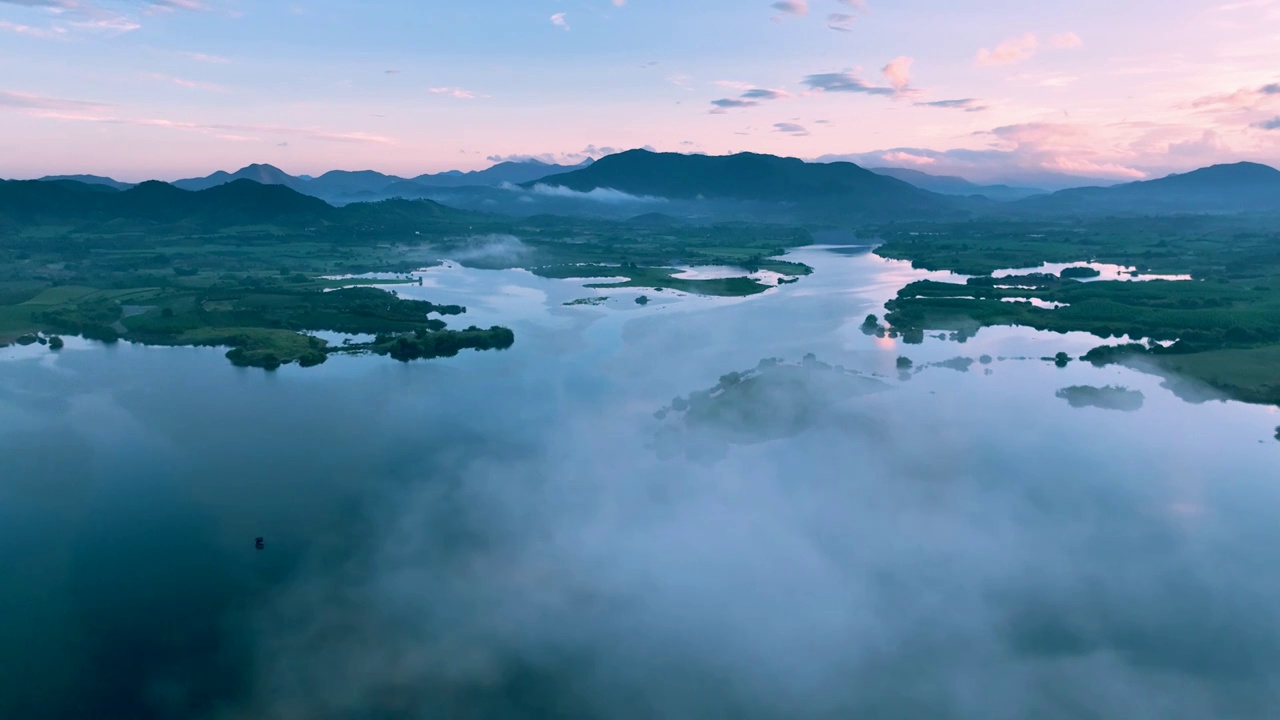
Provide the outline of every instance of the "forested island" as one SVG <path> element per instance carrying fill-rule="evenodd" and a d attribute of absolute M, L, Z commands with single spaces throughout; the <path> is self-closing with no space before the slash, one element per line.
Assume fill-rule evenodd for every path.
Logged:
<path fill-rule="evenodd" d="M 910 342 L 932 329 L 970 333 L 983 326 L 1018 325 L 1054 332 L 1084 331 L 1098 337 L 1101 345 L 1083 358 L 1096 364 L 1120 363 L 1178 378 L 1177 389 L 1197 392 L 1187 381 L 1249 403 L 1280 404 L 1280 233 L 1274 215 L 1205 215 L 1161 218 L 1113 218 L 1090 220 L 977 220 L 964 223 L 904 223 L 876 229 L 885 242 L 875 252 L 883 257 L 907 260 L 921 269 L 946 270 L 969 276 L 963 283 L 924 281 L 907 284 L 887 306 L 886 323 Z M 1097 280 L 1080 271 L 994 277 L 1001 269 L 1081 262 L 1107 263 L 1133 267 L 1136 271 L 1191 279 Z M 1132 341 L 1115 347 L 1115 337 Z"/>

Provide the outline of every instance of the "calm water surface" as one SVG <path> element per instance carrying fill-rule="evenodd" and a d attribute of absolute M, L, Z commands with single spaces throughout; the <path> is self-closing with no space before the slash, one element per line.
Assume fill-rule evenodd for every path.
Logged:
<path fill-rule="evenodd" d="M 1120 368 L 1056 367 L 1037 358 L 1089 350 L 1094 337 L 987 328 L 964 344 L 931 338 L 916 347 L 864 335 L 858 326 L 910 279 L 948 277 L 855 252 L 796 251 L 817 273 L 752 299 L 706 299 L 666 291 L 594 290 L 517 271 L 427 270 L 400 294 L 470 307 L 462 322 L 515 328 L 514 349 L 407 365 L 371 357 L 336 357 L 317 369 L 237 370 L 217 350 L 103 346 L 72 340 L 59 355 L 38 346 L 0 351 L 0 718 L 403 718 L 466 717 L 1269 718 L 1280 705 L 1280 572 L 1277 565 L 1280 458 L 1275 409 L 1229 402 L 1183 403 L 1155 377 Z M 786 440 L 734 448 L 718 462 L 661 461 L 650 449 L 658 407 L 770 356 L 798 361 L 804 354 L 886 379 L 893 389 L 839 408 L 839 421 Z M 1070 384 L 1124 385 L 1147 396 L 1137 413 L 1072 408 L 1054 392 Z M 894 361 L 905 354 L 918 365 L 986 354 L 996 360 L 962 372 L 934 366 L 899 381 Z M 606 294 L 602 306 L 564 306 L 564 302 Z"/>

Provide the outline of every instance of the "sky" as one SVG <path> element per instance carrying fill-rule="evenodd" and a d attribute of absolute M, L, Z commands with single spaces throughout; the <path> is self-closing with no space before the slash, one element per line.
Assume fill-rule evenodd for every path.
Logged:
<path fill-rule="evenodd" d="M 998 0 L 346 0 L 0 0 L 0 177 L 19 178 L 87 172 L 131 181 L 199 176 L 263 161 L 298 175 L 367 168 L 402 175 L 485 167 L 500 159 L 533 157 L 567 163 L 632 148 L 716 154 L 746 151 L 956 174 L 980 181 L 1035 182 L 1056 173 L 1114 180 L 1142 179 L 1221 162 L 1248 160 L 1280 165 L 1280 0 L 1077 0 L 1069 3 Z"/>

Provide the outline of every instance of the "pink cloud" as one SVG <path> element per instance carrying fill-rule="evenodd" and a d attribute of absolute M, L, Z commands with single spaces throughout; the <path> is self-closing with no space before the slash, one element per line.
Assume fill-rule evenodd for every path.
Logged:
<path fill-rule="evenodd" d="M 1130 179 L 1142 179 L 1148 174 L 1127 164 L 1139 158 L 1139 151 L 1131 144 L 1127 147 L 1100 137 L 1098 128 L 1074 124 L 1036 122 L 998 127 L 978 135 L 988 135 L 995 139 L 997 147 L 1020 159 L 1026 165 L 1059 172 Z"/>
<path fill-rule="evenodd" d="M 1100 162 L 1084 158 L 1061 156 L 1057 156 L 1041 162 L 1040 167 L 1044 169 L 1058 171 L 1071 174 L 1105 176 L 1103 177 L 1139 180 L 1147 178 L 1148 174 L 1139 170 L 1118 163 Z"/>
<path fill-rule="evenodd" d="M 1080 36 L 1073 32 L 1067 32 L 1054 35 L 1050 38 L 1050 45 L 1055 48 L 1062 49 L 1069 49 L 1083 46 L 1083 41 Z"/>
<path fill-rule="evenodd" d="M 910 68 L 914 61 L 912 57 L 901 56 L 892 60 L 886 65 L 882 69 L 883 74 L 895 88 L 902 90 L 908 86 L 910 82 Z"/>
<path fill-rule="evenodd" d="M 1023 36 L 1006 40 L 993 49 L 984 48 L 980 49 L 975 61 L 977 65 L 982 67 L 1012 65 L 1032 58 L 1039 46 L 1038 37 L 1033 33 L 1028 33 Z"/>
<path fill-rule="evenodd" d="M 44 96 L 21 92 L 0 90 L 0 108 L 16 108 L 28 110 L 63 111 L 81 111 L 100 110 L 110 107 L 109 104 Z"/>
<path fill-rule="evenodd" d="M 937 163 L 936 159 L 929 157 L 902 151 L 891 151 L 883 154 L 881 158 L 884 162 L 896 165 L 909 164 L 907 165 L 926 166 Z"/>
<path fill-rule="evenodd" d="M 38 108 L 48 105 L 20 105 L 19 107 L 35 108 L 27 113 L 34 117 L 72 122 L 149 127 L 197 132 L 219 136 L 257 133 L 298 137 L 336 142 L 388 145 L 395 144 L 396 140 L 383 136 L 362 132 L 341 132 L 315 128 L 265 124 L 203 123 L 143 117 L 123 117 L 104 115 L 87 111 L 77 111 L 75 107 L 62 110 L 55 107 L 46 110 Z M 0 94 L 0 101 L 4 100 L 4 94 Z"/>
<path fill-rule="evenodd" d="M 59 28 L 46 29 L 33 27 L 2 20 L 0 20 L 0 30 L 17 34 L 46 39 L 62 39 L 65 34 L 65 29 Z"/>
<path fill-rule="evenodd" d="M 159 82 L 168 83 L 182 87 L 193 89 L 201 89 L 216 92 L 228 92 L 228 88 L 215 84 L 192 80 L 180 77 L 172 76 L 159 73 L 143 73 L 142 77 Z"/>

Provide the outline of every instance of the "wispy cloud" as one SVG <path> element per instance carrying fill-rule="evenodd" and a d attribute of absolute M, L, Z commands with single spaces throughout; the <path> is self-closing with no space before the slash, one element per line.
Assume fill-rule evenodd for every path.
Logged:
<path fill-rule="evenodd" d="M 906 165 L 925 166 L 934 164 L 938 161 L 934 158 L 905 151 L 889 151 L 881 154 L 881 160 L 894 166 Z"/>
<path fill-rule="evenodd" d="M 850 32 L 853 25 L 857 19 L 858 14 L 866 10 L 866 4 L 864 0 L 839 0 L 840 3 L 849 8 L 850 12 L 836 12 L 830 13 L 827 17 L 827 26 L 829 29 L 841 32 Z"/>
<path fill-rule="evenodd" d="M 429 94 L 439 95 L 468 100 L 475 99 L 480 96 L 471 91 L 456 87 L 434 87 L 428 89 Z"/>
<path fill-rule="evenodd" d="M 2 29 L 38 37 L 57 37 L 67 33 L 81 31 L 91 33 L 121 34 L 131 32 L 141 27 L 138 15 L 150 15 L 175 11 L 204 11 L 208 9 L 206 5 L 198 0 L 132 0 L 123 4 L 132 9 L 137 8 L 132 12 L 121 10 L 113 6 L 121 3 L 106 3 L 95 0 L 0 0 L 0 4 L 5 4 L 46 10 L 54 16 L 56 22 L 47 30 L 8 23 Z"/>
<path fill-rule="evenodd" d="M 1269 120 L 1263 121 L 1255 124 L 1254 127 L 1264 130 L 1270 131 L 1275 130 L 1280 130 L 1280 116 L 1278 116 Z"/>
<path fill-rule="evenodd" d="M 754 107 L 760 105 L 759 101 L 728 98 L 723 98 L 711 101 L 711 103 L 714 107 L 711 113 L 716 114 L 721 113 L 728 109 Z"/>
<path fill-rule="evenodd" d="M 1067 32 L 1053 35 L 1050 39 L 1050 45 L 1055 48 L 1062 49 L 1069 49 L 1083 46 L 1083 41 L 1080 36 L 1073 32 Z"/>
<path fill-rule="evenodd" d="M 784 13 L 795 15 L 807 15 L 809 11 L 808 0 L 780 0 L 771 4 L 770 7 Z"/>
<path fill-rule="evenodd" d="M 776 132 L 793 135 L 794 136 L 805 136 L 809 135 L 809 131 L 804 126 L 794 123 L 782 122 L 773 124 Z"/>
<path fill-rule="evenodd" d="M 66 36 L 66 29 L 56 27 L 48 28 L 38 28 L 26 25 L 0 20 L 0 31 L 10 32 L 16 34 L 45 39 L 64 39 Z"/>
<path fill-rule="evenodd" d="M 561 12 L 553 14 L 550 18 L 550 22 L 555 26 L 567 31 L 571 29 L 567 19 L 567 13 Z"/>
<path fill-rule="evenodd" d="M 962 99 L 953 99 L 914 103 L 914 106 L 949 109 L 959 109 L 968 112 L 979 112 L 987 110 L 987 106 L 981 104 L 979 100 L 971 98 L 964 98 Z"/>
<path fill-rule="evenodd" d="M 1016 64 L 1024 61 L 1034 56 L 1039 46 L 1038 37 L 1033 33 L 1029 33 L 1022 36 L 1006 40 L 992 49 L 983 48 L 979 50 L 975 61 L 978 66 L 1000 66 Z"/>
<path fill-rule="evenodd" d="M 199 89 L 217 92 L 228 92 L 227 88 L 220 85 L 159 73 L 142 73 L 142 77 L 155 81 L 179 86 L 191 89 Z"/>
<path fill-rule="evenodd" d="M 189 59 L 204 63 L 213 64 L 227 64 L 231 63 L 230 58 L 215 55 L 196 52 L 176 51 L 176 54 Z"/>
<path fill-rule="evenodd" d="M 392 138 L 363 132 L 342 132 L 309 127 L 302 127 L 268 124 L 210 123 L 175 121 L 161 118 L 129 117 L 102 114 L 100 105 L 75 101 L 53 101 L 57 103 L 71 103 L 60 106 L 52 104 L 49 98 L 39 98 L 40 104 L 34 104 L 32 97 L 13 93 L 0 93 L 0 107 L 5 106 L 12 96 L 17 95 L 19 99 L 12 106 L 28 109 L 30 115 L 52 120 L 112 125 L 135 126 L 197 132 L 223 137 L 230 135 L 263 135 L 286 136 L 334 142 L 361 143 L 388 145 L 396 143 Z"/>
<path fill-rule="evenodd" d="M 774 100 L 792 97 L 786 91 L 763 88 L 751 88 L 742 93 L 741 97 L 746 99 L 767 100 Z"/>
<path fill-rule="evenodd" d="M 112 106 L 103 103 L 44 96 L 20 92 L 0 90 L 0 108 L 11 108 L 62 111 L 82 111 L 103 110 Z"/>
<path fill-rule="evenodd" d="M 855 93 L 884 96 L 892 96 L 898 93 L 897 88 L 872 85 L 849 72 L 840 72 L 836 73 L 823 73 L 806 76 L 801 83 L 815 91 Z"/>
<path fill-rule="evenodd" d="M 766 102 L 789 98 L 791 94 L 783 90 L 756 87 L 749 84 L 732 81 L 717 81 L 717 85 L 743 90 L 737 98 L 723 98 L 711 101 L 712 114 L 721 114 L 730 109 L 754 107 Z"/>
<path fill-rule="evenodd" d="M 1183 106 L 1208 112 L 1233 112 L 1256 109 L 1280 101 L 1280 83 L 1270 83 L 1260 87 L 1256 86 L 1238 89 L 1232 92 L 1200 97 Z"/>
<path fill-rule="evenodd" d="M 827 16 L 827 25 L 829 29 L 841 32 L 850 32 L 852 26 L 856 20 L 856 16 L 846 13 L 832 13 Z"/>
<path fill-rule="evenodd" d="M 1231 12 L 1250 9 L 1265 8 L 1275 4 L 1277 0 L 1239 0 L 1241 1 L 1221 4 L 1213 8 L 1216 12 Z"/>

